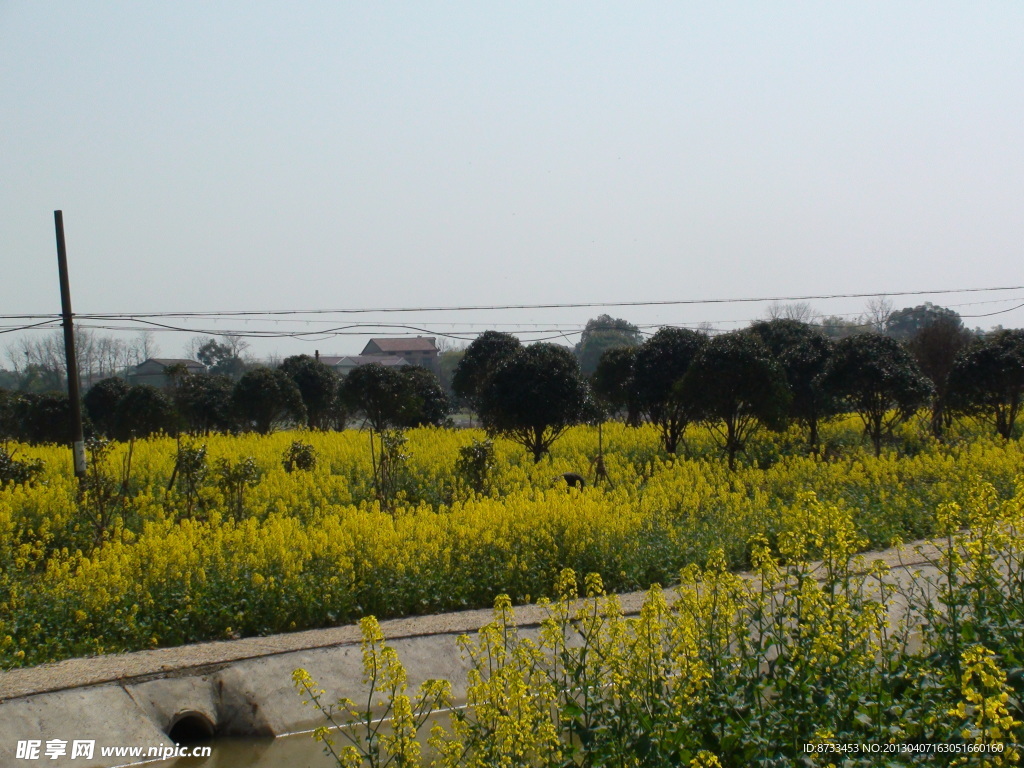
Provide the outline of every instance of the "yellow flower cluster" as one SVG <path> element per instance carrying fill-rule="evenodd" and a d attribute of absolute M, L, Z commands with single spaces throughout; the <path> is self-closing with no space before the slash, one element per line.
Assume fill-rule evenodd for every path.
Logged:
<path fill-rule="evenodd" d="M 875 457 L 855 447 L 829 461 L 803 455 L 798 432 L 762 436 L 751 444 L 749 462 L 731 473 L 709 434 L 695 429 L 688 441 L 689 459 L 664 456 L 654 428 L 605 424 L 600 435 L 608 481 L 592 482 L 599 437 L 595 427 L 574 428 L 556 442 L 551 456 L 537 465 L 518 446 L 499 440 L 488 495 L 475 495 L 456 471 L 459 449 L 484 436 L 475 430 L 411 429 L 393 510 L 381 512 L 374 489 L 369 437 L 365 432 L 214 436 L 190 444 L 206 448 L 207 475 L 187 490 L 184 470 L 175 467 L 180 445 L 168 437 L 112 446 L 97 470 L 112 481 L 107 494 L 78 492 L 66 448 L 17 446 L 17 452 L 46 463 L 38 483 L 0 487 L 0 639 L 0 665 L 11 666 L 95 653 L 344 623 L 371 614 L 384 617 L 488 605 L 502 592 L 516 602 L 547 595 L 562 569 L 600 574 L 612 593 L 674 582 L 686 564 L 707 565 L 716 554 L 728 569 L 750 566 L 756 537 L 785 558 L 814 557 L 828 546 L 839 563 L 851 551 L 936 532 L 935 509 L 944 502 L 975 508 L 979 477 L 1000 500 L 1009 496 L 1022 459 L 1021 445 L 983 438 L 922 443 L 914 455 Z M 259 480 L 228 497 L 213 476 L 221 460 L 235 467 L 250 457 Z M 314 471 L 286 471 L 281 458 L 296 438 L 313 446 L 318 458 Z M 859 440 L 854 420 L 831 427 L 836 442 Z M 559 475 L 572 471 L 587 475 L 588 488 L 569 491 Z M 855 523 L 840 529 L 837 514 Z"/>
<path fill-rule="evenodd" d="M 674 595 L 652 586 L 637 616 L 624 616 L 618 598 L 605 593 L 602 579 L 594 573 L 584 579 L 585 598 L 579 600 L 577 573 L 564 568 L 555 579 L 555 601 L 542 600 L 548 611 L 538 633 L 516 627 L 509 597 L 498 596 L 491 623 L 459 642 L 471 665 L 466 707 L 452 714 L 449 728 L 437 723 L 430 734 L 431 766 L 633 766 L 743 766 L 755 764 L 886 765 L 943 764 L 997 766 L 1017 764 L 1023 731 L 1018 694 L 1000 664 L 1020 653 L 1016 617 L 1023 609 L 1021 594 L 1005 589 L 1024 580 L 1024 481 L 1013 498 L 999 502 L 991 486 L 979 481 L 968 493 L 963 515 L 977 524 L 977 530 L 952 532 L 953 546 L 963 554 L 955 564 L 975 580 L 962 582 L 946 556 L 935 563 L 951 579 L 941 600 L 964 607 L 955 626 L 940 612 L 929 612 L 930 595 L 891 581 L 883 566 L 864 564 L 852 515 L 807 493 L 788 514 L 798 525 L 780 537 L 781 557 L 759 536 L 751 544 L 756 576 L 748 579 L 729 572 L 723 550 L 711 551 L 706 567 L 686 566 Z M 383 689 L 382 710 L 395 712 L 394 739 L 410 738 L 403 674 L 399 661 L 386 646 L 375 621 L 363 621 L 367 684 Z M 943 663 L 950 641 L 981 632 L 989 632 L 988 645 L 972 644 L 956 657 L 957 669 Z M 887 618 L 891 610 L 906 612 L 908 623 L 891 643 Z M 994 599 L 1010 618 L 1002 627 L 983 612 L 984 601 Z M 357 747 L 338 764 L 354 766 L 361 755 L 374 764 L 374 749 Z M 903 642 L 911 632 L 925 639 L 918 653 Z M 988 592 L 984 587 L 995 573 L 1008 580 Z"/>

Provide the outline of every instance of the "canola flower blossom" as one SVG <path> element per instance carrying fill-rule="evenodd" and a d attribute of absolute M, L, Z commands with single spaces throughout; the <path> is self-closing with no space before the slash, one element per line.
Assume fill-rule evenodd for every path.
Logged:
<path fill-rule="evenodd" d="M 906 426 L 902 450 L 876 458 L 859 446 L 856 423 L 847 419 L 825 436 L 842 449 L 834 462 L 804 455 L 798 431 L 762 436 L 751 443 L 744 465 L 731 473 L 710 434 L 694 429 L 688 439 L 690 459 L 664 456 L 654 428 L 605 424 L 603 461 L 609 479 L 578 492 L 552 480 L 563 472 L 587 470 L 597 455 L 597 429 L 574 427 L 553 446 L 553 455 L 537 466 L 516 445 L 498 440 L 486 494 L 476 493 L 457 471 L 459 451 L 484 437 L 478 430 L 410 429 L 392 510 L 382 511 L 377 500 L 366 432 L 310 432 L 192 438 L 193 456 L 203 455 L 210 471 L 190 479 L 174 469 L 178 445 L 170 438 L 143 439 L 130 447 L 130 471 L 119 491 L 130 446 L 115 443 L 95 467 L 113 484 L 104 492 L 78 493 L 66 448 L 13 446 L 19 455 L 45 463 L 35 482 L 0 486 L 0 665 L 7 668 L 85 655 L 336 625 L 373 615 L 383 618 L 491 605 L 500 593 L 515 603 L 558 595 L 553 586 L 562 570 L 600 574 L 604 589 L 613 593 L 675 583 L 686 565 L 707 566 L 715 552 L 729 570 L 753 567 L 753 541 L 760 536 L 775 550 L 815 557 L 837 531 L 808 527 L 821 510 L 838 510 L 855 520 L 840 551 L 875 548 L 940 532 L 940 504 L 971 509 L 978 478 L 990 484 L 996 502 L 1009 499 L 1022 459 L 1020 445 L 972 435 L 940 445 Z M 297 439 L 317 454 L 312 470 L 287 470 L 282 461 Z M 246 467 L 246 483 L 218 483 L 215 467 Z M 819 505 L 810 513 L 803 497 L 812 490 Z"/>

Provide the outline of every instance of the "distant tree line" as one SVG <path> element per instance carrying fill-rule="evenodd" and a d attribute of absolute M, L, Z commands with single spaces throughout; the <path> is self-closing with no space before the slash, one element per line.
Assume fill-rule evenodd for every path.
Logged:
<path fill-rule="evenodd" d="M 568 427 L 619 416 L 634 425 L 646 421 L 656 426 L 667 454 L 687 453 L 687 428 L 700 423 L 715 433 L 731 467 L 757 430 L 797 423 L 805 430 L 808 451 L 820 450 L 820 424 L 838 414 L 857 413 L 877 455 L 899 424 L 926 408 L 932 433 L 941 438 L 956 418 L 978 418 L 1007 440 L 1019 434 L 1018 418 L 1024 391 L 1024 331 L 997 329 L 985 335 L 965 328 L 957 312 L 927 303 L 897 311 L 879 302 L 869 320 L 842 334 L 830 333 L 828 324 L 810 324 L 808 308 L 773 308 L 768 318 L 741 330 L 715 335 L 699 330 L 665 327 L 647 337 L 629 322 L 604 315 L 589 322 L 576 349 L 548 343 L 523 344 L 511 334 L 488 330 L 463 350 L 452 351 L 442 369 L 448 390 L 431 371 L 413 366 L 390 368 L 375 364 L 356 368 L 343 380 L 324 363 L 304 355 L 286 358 L 277 368 L 257 367 L 231 377 L 239 352 L 210 339 L 194 350 L 216 372 L 203 376 L 169 368 L 170 387 L 131 386 L 118 376 L 104 379 L 85 392 L 84 403 L 91 432 L 121 440 L 163 432 L 269 431 L 293 425 L 322 430 L 341 429 L 355 419 L 377 431 L 446 423 L 454 402 L 475 411 L 487 432 L 519 442 L 538 462 Z M 68 442 L 66 396 L 49 393 L 0 391 L 0 435 L 32 442 Z"/>
<path fill-rule="evenodd" d="M 146 384 L 131 385 L 119 377 L 107 377 L 88 389 L 83 398 L 87 434 L 122 440 L 158 434 L 208 434 L 212 432 L 256 432 L 265 434 L 279 428 L 300 427 L 321 430 L 341 430 L 353 419 L 362 419 L 378 429 L 444 424 L 450 410 L 449 400 L 434 373 L 415 365 L 391 369 L 378 364 L 362 366 L 343 379 L 329 366 L 304 354 L 287 358 L 277 367 L 252 367 L 236 380 L 224 373 L 194 374 L 182 365 L 170 367 L 166 372 L 171 384 L 165 389 Z M 14 439 L 31 443 L 70 442 L 70 408 L 66 394 L 54 391 L 42 393 L 0 390 L 0 439 Z"/>
<path fill-rule="evenodd" d="M 483 426 L 493 435 L 502 435 L 523 445 L 538 461 L 567 426 L 619 414 L 633 425 L 645 421 L 657 426 L 666 453 L 685 452 L 687 427 L 698 422 L 716 434 L 731 467 L 756 430 L 798 423 L 806 430 L 808 450 L 819 451 L 819 425 L 837 414 L 856 413 L 877 455 L 900 423 L 927 407 L 931 432 L 940 438 L 955 417 L 973 417 L 988 423 L 1006 440 L 1019 434 L 1017 419 L 1024 394 L 1024 331 L 998 329 L 986 335 L 968 331 L 954 311 L 927 304 L 894 312 L 882 305 L 876 307 L 877 318 L 833 339 L 822 326 L 778 314 L 742 330 L 716 335 L 683 328 L 662 328 L 644 341 L 637 327 L 605 315 L 590 322 L 574 355 L 567 348 L 541 343 L 525 347 L 512 335 L 489 330 L 467 348 L 451 377 L 453 394 L 479 414 Z M 585 377 L 586 349 L 600 349 L 591 375 Z"/>

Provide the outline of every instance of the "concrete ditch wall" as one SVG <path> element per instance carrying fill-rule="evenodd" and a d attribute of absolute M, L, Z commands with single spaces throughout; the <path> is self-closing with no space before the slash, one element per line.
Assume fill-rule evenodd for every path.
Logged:
<path fill-rule="evenodd" d="M 315 709 L 303 705 L 290 680 L 294 668 L 305 667 L 325 691 L 328 702 L 343 696 L 365 701 L 359 629 L 355 625 L 336 628 L 66 661 L 38 667 L 0 672 L 0 766 L 48 765 L 81 768 L 107 768 L 134 762 L 126 758 L 101 758 L 100 748 L 122 746 L 173 747 L 170 735 L 188 732 L 220 736 L 274 737 L 323 725 L 322 717 Z M 410 688 L 431 677 L 451 680 L 456 701 L 464 701 L 467 664 L 457 647 L 457 635 L 474 633 L 493 618 L 489 609 L 381 622 L 382 630 L 408 671 Z M 889 562 L 894 579 L 909 580 L 916 569 L 928 573 L 927 561 L 936 557 L 934 548 L 907 548 L 867 556 Z M 547 612 L 534 606 L 516 608 L 516 620 L 525 636 L 534 633 Z M 17 759 L 18 742 L 40 741 L 40 760 Z M 70 757 L 74 740 L 95 740 L 94 758 Z M 637 615 L 644 597 L 643 592 L 620 596 L 625 614 Z M 66 741 L 66 754 L 48 760 L 44 749 L 52 740 Z"/>

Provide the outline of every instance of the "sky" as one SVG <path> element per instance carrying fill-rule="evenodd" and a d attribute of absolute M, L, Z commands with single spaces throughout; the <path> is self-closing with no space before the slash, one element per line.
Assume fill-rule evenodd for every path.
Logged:
<path fill-rule="evenodd" d="M 517 2 L 66 2 L 0 1 L 0 330 L 40 321 L 13 317 L 60 313 L 53 210 L 63 210 L 74 309 L 81 324 L 129 335 L 153 322 L 185 329 L 156 335 L 162 357 L 178 357 L 196 334 L 231 332 L 279 335 L 249 339 L 257 356 L 357 353 L 369 337 L 415 333 L 467 340 L 489 327 L 574 344 L 586 320 L 605 312 L 643 326 L 708 324 L 726 331 L 765 315 L 771 302 L 720 301 L 888 293 L 895 308 L 930 302 L 958 309 L 969 327 L 1024 326 L 1024 203 L 1024 4 L 1017 2 Z M 817 313 L 857 315 L 869 299 L 808 299 Z M 141 315 L 273 311 L 326 311 L 304 314 L 148 318 Z M 533 307 L 432 312 L 439 307 Z M 85 317 L 131 313 L 132 322 Z M 0 346 L 23 335 L 52 331 L 0 334 Z M 407 312 L 339 312 L 384 307 Z M 543 304 L 595 305 L 540 309 Z"/>

